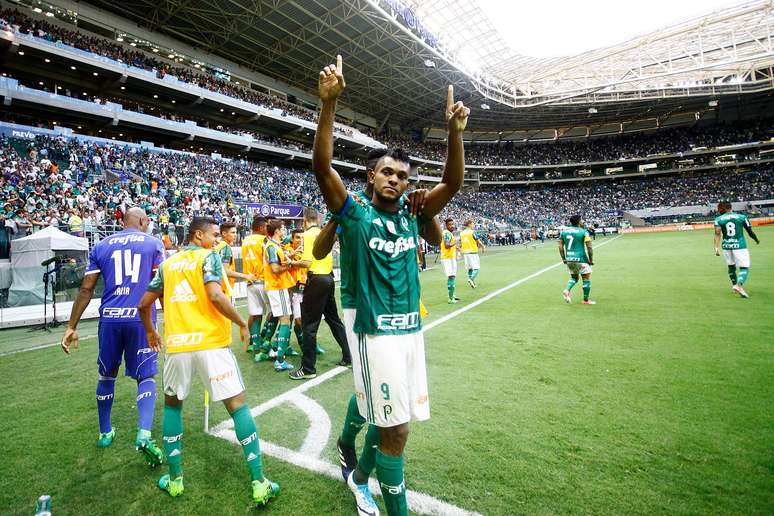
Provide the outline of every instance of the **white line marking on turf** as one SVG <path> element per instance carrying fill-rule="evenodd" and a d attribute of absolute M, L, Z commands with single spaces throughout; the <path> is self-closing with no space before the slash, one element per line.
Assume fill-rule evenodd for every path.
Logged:
<path fill-rule="evenodd" d="M 266 454 L 317 473 L 323 474 L 332 478 L 342 481 L 340 466 L 336 466 L 318 458 L 271 443 L 261 439 L 260 446 L 262 454 Z M 461 516 L 478 515 L 478 513 L 470 512 L 425 494 L 407 490 L 406 494 L 408 504 L 411 510 L 420 514 Z M 216 436 L 235 444 L 240 444 L 233 430 L 223 430 L 211 433 Z M 370 478 L 369 483 L 369 488 L 374 493 L 381 495 L 377 479 Z"/>
<path fill-rule="evenodd" d="M 317 458 L 319 454 L 309 455 L 280 446 L 260 439 L 262 452 L 297 466 L 341 480 L 340 468 Z M 285 402 L 291 402 L 306 413 L 312 425 L 312 413 L 307 411 L 308 405 L 296 403 L 297 398 L 304 392 L 349 369 L 342 367 L 337 367 L 251 409 L 251 414 L 255 417 Z M 475 515 L 479 513 L 470 512 L 428 495 L 407 490 L 407 499 L 409 507 L 412 511 L 422 514 L 445 515 Z M 491 293 L 424 326 L 422 331 L 425 332 L 481 304 L 494 297 L 561 265 L 563 262 L 557 262 Z M 210 433 L 215 436 L 236 444 L 239 443 L 233 430 L 233 420 L 229 418 L 213 428 Z M 372 493 L 381 494 L 376 480 L 370 479 L 369 486 Z M 597 248 L 601 247 L 618 239 L 620 235 L 600 244 Z M 322 452 L 327 442 L 327 438 L 315 448 L 315 452 L 319 446 Z M 307 440 L 312 433 L 311 429 L 307 436 Z M 308 445 L 305 439 L 304 446 Z"/>

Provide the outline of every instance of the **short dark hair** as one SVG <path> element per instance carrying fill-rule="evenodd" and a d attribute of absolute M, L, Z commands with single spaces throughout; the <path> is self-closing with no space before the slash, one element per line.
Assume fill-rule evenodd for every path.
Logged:
<path fill-rule="evenodd" d="M 284 223 L 281 219 L 271 219 L 267 224 L 267 235 L 273 236 L 279 228 L 283 227 Z"/>
<path fill-rule="evenodd" d="M 256 215 L 255 217 L 254 215 L 252 222 L 251 227 L 253 231 L 256 231 L 267 224 L 266 218 L 262 217 L 263 216 Z"/>
<path fill-rule="evenodd" d="M 385 157 L 389 157 L 395 160 L 403 162 L 409 165 L 410 169 L 413 166 L 408 152 L 401 148 L 389 149 L 391 148 L 381 148 L 379 149 L 373 149 L 367 154 L 366 166 L 367 170 L 375 170 L 376 167 L 381 159 Z"/>
<path fill-rule="evenodd" d="M 732 210 L 732 205 L 730 202 L 726 201 L 723 201 L 718 204 L 718 209 Z"/>
<path fill-rule="evenodd" d="M 292 235 L 299 234 L 305 233 L 304 232 L 304 230 L 300 228 L 294 228 L 291 232 Z"/>
<path fill-rule="evenodd" d="M 220 225 L 220 229 L 221 233 L 223 233 L 227 232 L 233 228 L 236 228 L 236 224 L 232 222 L 225 222 Z"/>
<path fill-rule="evenodd" d="M 450 222 L 453 222 L 453 218 L 448 218 L 444 220 L 445 225 L 446 224 Z"/>
<path fill-rule="evenodd" d="M 208 226 L 213 225 L 217 226 L 218 222 L 214 218 L 210 217 L 194 217 L 189 225 L 188 231 L 189 239 L 197 231 L 204 231 Z"/>
<path fill-rule="evenodd" d="M 570 224 L 574 226 L 578 226 L 580 223 L 581 219 L 581 215 L 577 214 L 576 215 L 572 215 L 569 220 L 570 220 Z"/>

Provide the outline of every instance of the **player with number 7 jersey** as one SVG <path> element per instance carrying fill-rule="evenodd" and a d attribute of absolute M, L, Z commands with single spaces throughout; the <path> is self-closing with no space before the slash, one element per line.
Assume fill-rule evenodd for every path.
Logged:
<path fill-rule="evenodd" d="M 69 355 L 71 346 L 77 350 L 78 337 L 76 327 L 91 298 L 100 274 L 104 279 L 104 288 L 99 311 L 100 317 L 98 332 L 98 377 L 96 396 L 100 430 L 98 447 L 108 447 L 116 436 L 111 421 L 115 382 L 123 358 L 125 374 L 137 381 L 138 428 L 134 445 L 152 466 L 160 465 L 163 455 L 151 437 L 156 395 L 157 353 L 150 349 L 144 328 L 138 313 L 138 304 L 164 257 L 164 246 L 160 240 L 146 233 L 149 221 L 144 211 L 138 208 L 129 209 L 124 218 L 125 229 L 102 240 L 92 248 L 88 265 L 78 297 L 74 303 L 69 324 L 62 341 L 62 349 Z"/>

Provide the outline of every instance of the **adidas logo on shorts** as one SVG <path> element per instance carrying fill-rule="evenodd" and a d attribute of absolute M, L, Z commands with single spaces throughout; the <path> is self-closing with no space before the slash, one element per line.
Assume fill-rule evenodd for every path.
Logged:
<path fill-rule="evenodd" d="M 198 299 L 190 285 L 186 279 L 185 279 L 177 285 L 174 289 L 172 297 L 170 299 L 171 302 L 194 302 Z"/>

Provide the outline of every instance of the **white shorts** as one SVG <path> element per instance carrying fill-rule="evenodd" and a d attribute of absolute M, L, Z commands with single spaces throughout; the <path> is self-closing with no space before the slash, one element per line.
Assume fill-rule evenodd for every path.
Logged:
<path fill-rule="evenodd" d="M 163 376 L 164 394 L 174 396 L 183 401 L 191 391 L 191 384 L 194 373 L 199 376 L 213 401 L 219 401 L 233 397 L 241 393 L 245 390 L 240 371 L 233 353 L 227 346 L 223 348 L 165 354 Z"/>
<path fill-rule="evenodd" d="M 269 290 L 265 292 L 268 298 L 271 311 L 273 317 L 291 316 L 293 313 L 289 292 L 286 288 L 281 290 Z"/>
<path fill-rule="evenodd" d="M 734 265 L 738 267 L 749 268 L 750 266 L 750 258 L 749 249 L 745 248 L 746 249 L 723 250 L 723 255 L 726 261 L 727 265 Z"/>
<path fill-rule="evenodd" d="M 582 274 L 580 275 L 591 274 L 593 271 L 592 266 L 587 263 L 579 262 L 568 262 L 567 267 L 570 275 Z"/>
<path fill-rule="evenodd" d="M 478 253 L 471 253 L 469 254 L 463 254 L 464 260 L 465 265 L 467 270 L 476 269 L 480 269 L 480 258 Z"/>
<path fill-rule="evenodd" d="M 447 277 L 456 276 L 457 272 L 457 263 L 456 259 L 442 259 L 441 262 L 443 266 L 445 273 Z"/>
<path fill-rule="evenodd" d="M 247 295 L 248 314 L 252 316 L 263 315 L 264 313 L 268 314 L 269 310 L 269 303 L 266 295 L 264 282 L 254 283 L 247 285 L 246 289 Z"/>
<path fill-rule="evenodd" d="M 293 319 L 301 319 L 301 305 L 303 301 L 303 292 L 293 292 L 291 296 Z"/>
<path fill-rule="evenodd" d="M 426 420 L 430 418 L 430 411 L 425 361 L 424 340 L 422 332 L 401 335 L 357 335 L 355 345 L 351 346 L 355 391 L 359 411 L 370 423 L 380 427 L 390 427 L 406 423 L 412 420 Z"/>

